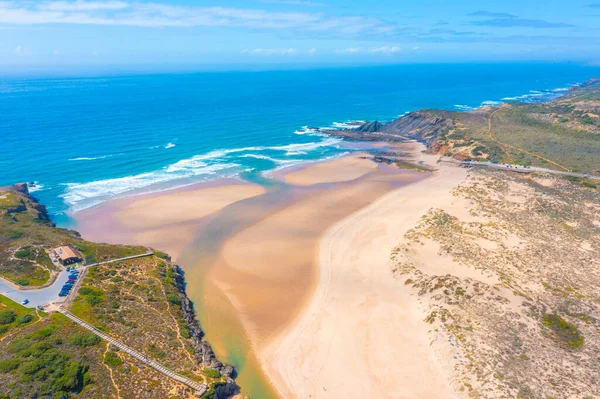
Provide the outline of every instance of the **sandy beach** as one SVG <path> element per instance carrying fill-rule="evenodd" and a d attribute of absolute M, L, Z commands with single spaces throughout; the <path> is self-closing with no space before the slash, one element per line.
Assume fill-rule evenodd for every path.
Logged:
<path fill-rule="evenodd" d="M 290 173 L 283 173 L 283 178 L 287 183 L 298 186 L 308 186 L 316 184 L 349 181 L 359 178 L 376 169 L 378 165 L 370 160 L 369 154 L 355 154 L 328 162 L 318 163 L 310 167 L 301 169 Z"/>
<path fill-rule="evenodd" d="M 85 237 L 114 242 L 133 242 L 168 251 L 185 269 L 189 295 L 199 307 L 199 317 L 208 339 L 222 359 L 253 365 L 257 370 L 243 369 L 238 379 L 243 388 L 264 377 L 285 398 L 391 397 L 395 398 L 454 397 L 445 376 L 429 346 L 427 328 L 417 300 L 393 279 L 388 262 L 391 251 L 404 233 L 430 208 L 446 201 L 450 190 L 466 176 L 463 169 L 443 167 L 435 173 L 402 170 L 396 167 L 374 162 L 368 154 L 353 154 L 339 159 L 280 170 L 273 174 L 273 180 L 287 183 L 269 188 L 242 182 L 225 182 L 112 201 L 104 206 L 80 213 L 77 218 Z M 434 165 L 436 158 L 422 155 L 416 143 L 408 143 L 404 149 Z M 254 392 L 257 397 L 274 397 L 266 393 L 270 388 L 263 387 Z M 246 349 L 238 348 L 245 341 Z"/>
<path fill-rule="evenodd" d="M 444 167 L 430 178 L 396 190 L 330 228 L 321 240 L 319 258 L 319 279 L 317 288 L 303 314 L 267 348 L 259 356 L 282 398 L 339 398 L 362 397 L 407 398 L 451 398 L 455 397 L 442 367 L 429 347 L 428 328 L 416 297 L 392 277 L 389 263 L 391 251 L 405 232 L 416 224 L 420 217 L 430 209 L 449 201 L 451 189 L 465 179 L 466 173 L 463 169 Z"/>
<path fill-rule="evenodd" d="M 78 212 L 75 216 L 77 227 L 81 234 L 88 239 L 114 243 L 131 243 L 148 246 L 167 252 L 175 259 L 192 238 L 206 216 L 210 215 L 236 202 L 263 194 L 265 191 L 263 187 L 238 181 L 225 180 L 209 183 L 200 183 L 194 186 L 179 189 L 112 200 L 97 207 Z"/>

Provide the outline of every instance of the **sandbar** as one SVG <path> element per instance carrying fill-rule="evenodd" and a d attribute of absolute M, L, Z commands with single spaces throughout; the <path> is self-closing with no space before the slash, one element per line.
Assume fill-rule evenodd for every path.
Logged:
<path fill-rule="evenodd" d="M 319 257 L 319 278 L 316 289 L 308 305 L 297 319 L 259 354 L 259 359 L 282 398 L 345 398 L 356 397 L 391 398 L 456 398 L 442 364 L 430 347 L 427 324 L 417 298 L 404 286 L 393 278 L 389 262 L 391 251 L 401 238 L 430 208 L 439 206 L 451 200 L 451 189 L 467 178 L 464 169 L 441 166 L 434 176 L 398 189 L 390 193 L 331 227 L 321 239 Z"/>

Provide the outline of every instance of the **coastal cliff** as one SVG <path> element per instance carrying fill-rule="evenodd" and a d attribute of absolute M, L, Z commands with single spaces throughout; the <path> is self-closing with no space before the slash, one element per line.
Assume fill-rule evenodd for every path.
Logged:
<path fill-rule="evenodd" d="M 132 348 L 174 371 L 208 385 L 209 389 L 201 398 L 228 398 L 239 394 L 233 367 L 220 362 L 206 341 L 192 304 L 185 291 L 185 276 L 167 254 L 156 252 L 153 256 L 88 267 L 79 292 L 71 306 L 72 313 Z M 160 399 L 167 397 L 187 398 L 193 395 L 189 388 L 157 373 L 111 345 L 107 345 L 57 313 L 45 314 L 20 306 L 0 294 L 0 398 L 42 397 L 108 397 Z M 43 286 L 56 268 L 45 251 L 60 245 L 70 245 L 81 253 L 88 264 L 149 252 L 146 247 L 96 243 L 84 240 L 76 231 L 54 227 L 45 207 L 29 194 L 26 184 L 0 188 L 0 276 L 23 286 Z M 54 365 L 49 353 L 55 353 L 61 358 L 60 365 Z M 36 361 L 36 368 L 30 372 L 22 366 Z M 44 350 L 26 351 L 28 347 L 38 348 L 42 338 Z"/>
<path fill-rule="evenodd" d="M 343 130 L 321 130 L 326 134 L 348 140 L 396 142 L 411 139 L 424 143 L 430 152 L 451 156 L 459 156 L 476 160 L 521 164 L 567 170 L 576 170 L 593 173 L 600 172 L 600 78 L 594 78 L 573 87 L 564 95 L 543 103 L 526 103 L 514 102 L 493 106 L 484 106 L 469 112 L 448 111 L 435 109 L 414 111 L 386 124 L 367 122 L 356 128 Z"/>

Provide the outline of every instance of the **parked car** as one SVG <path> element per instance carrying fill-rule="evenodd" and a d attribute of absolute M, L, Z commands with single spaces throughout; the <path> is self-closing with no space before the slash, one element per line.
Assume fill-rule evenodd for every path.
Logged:
<path fill-rule="evenodd" d="M 22 305 L 26 305 L 30 302 L 29 301 L 28 299 L 24 299 L 22 302 Z"/>

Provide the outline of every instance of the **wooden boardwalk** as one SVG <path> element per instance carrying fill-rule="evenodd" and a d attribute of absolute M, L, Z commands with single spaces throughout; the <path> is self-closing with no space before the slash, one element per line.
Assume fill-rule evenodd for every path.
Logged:
<path fill-rule="evenodd" d="M 152 368 L 168 377 L 189 387 L 195 391 L 195 395 L 199 397 L 209 390 L 207 383 L 198 383 L 186 377 L 182 376 L 152 360 L 122 343 L 100 331 L 88 323 L 77 317 L 70 312 L 63 308 L 60 308 L 60 312 L 73 321 L 96 335 L 127 353 Z"/>
<path fill-rule="evenodd" d="M 154 256 L 154 252 L 147 252 L 147 253 L 129 256 L 127 257 L 120 258 L 104 261 L 91 264 L 87 265 L 85 265 L 85 267 L 89 267 L 106 264 L 121 261 L 127 260 L 144 257 L 150 256 Z"/>

